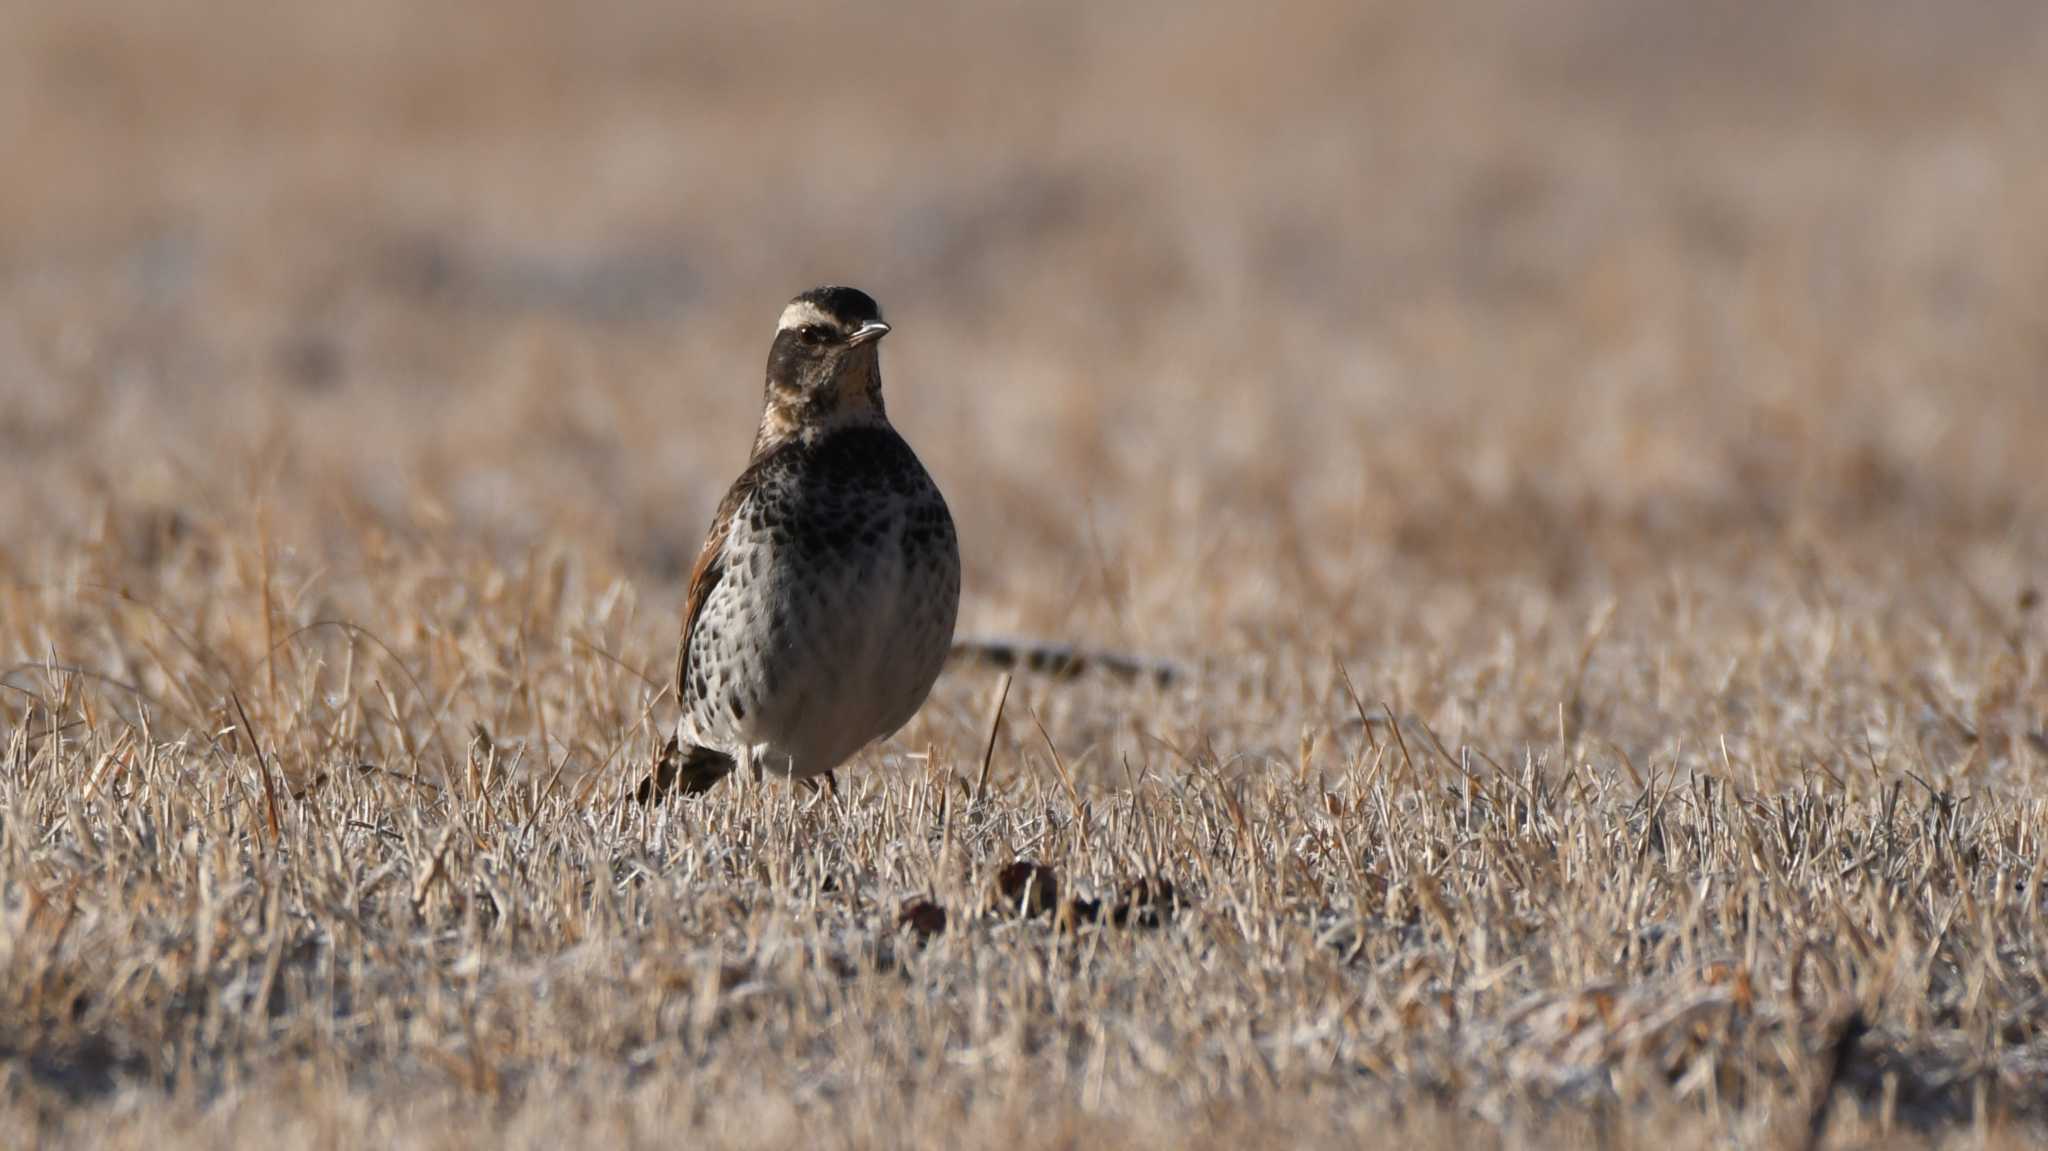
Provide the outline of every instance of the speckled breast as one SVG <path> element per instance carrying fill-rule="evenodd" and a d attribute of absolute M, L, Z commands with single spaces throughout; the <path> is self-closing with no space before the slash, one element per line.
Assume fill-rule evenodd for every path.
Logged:
<path fill-rule="evenodd" d="M 828 771 L 863 746 L 898 729 L 921 705 L 947 656 L 958 605 L 960 570 L 956 534 L 942 496 L 907 444 L 891 428 L 851 428 L 784 452 L 738 512 L 727 544 L 725 576 L 707 601 L 690 653 L 693 683 L 685 684 L 686 707 L 701 739 L 733 750 L 750 745 L 761 768 L 802 777 Z"/>

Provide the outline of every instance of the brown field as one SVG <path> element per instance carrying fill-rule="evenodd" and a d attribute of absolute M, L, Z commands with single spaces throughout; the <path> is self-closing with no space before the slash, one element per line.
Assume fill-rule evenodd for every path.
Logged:
<path fill-rule="evenodd" d="M 801 5 L 0 0 L 0 1146 L 845 1146 L 1489 1146 L 2020 1147 L 2048 1135 L 2048 313 L 2048 9 L 2037 3 L 1676 0 L 1461 3 Z M 961 628 L 1177 661 L 1173 684 L 1018 674 L 982 772 L 1000 676 L 956 665 L 919 718 L 817 797 L 773 780 L 645 810 L 626 799 L 675 713 L 666 690 L 684 578 L 715 501 L 749 445 L 770 327 L 787 296 L 825 279 L 867 286 L 898 325 L 884 356 L 892 414 L 950 495 L 968 565 Z M 1019 858 L 1057 877 L 1055 914 L 990 896 Z"/>

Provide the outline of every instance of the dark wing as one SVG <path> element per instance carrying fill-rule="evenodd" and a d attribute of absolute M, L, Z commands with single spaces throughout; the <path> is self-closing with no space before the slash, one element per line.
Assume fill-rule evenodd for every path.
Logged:
<path fill-rule="evenodd" d="M 689 656 L 695 631 L 703 609 L 723 575 L 725 549 L 734 520 L 746 500 L 758 485 L 760 470 L 757 462 L 746 469 L 730 488 L 722 500 L 692 571 L 687 593 L 677 665 L 677 700 L 687 711 L 689 704 L 687 693 Z"/>
<path fill-rule="evenodd" d="M 680 648 L 677 659 L 677 700 L 686 710 L 691 705 L 687 690 L 690 650 L 702 611 L 724 574 L 726 550 L 735 521 L 740 517 L 747 502 L 763 485 L 764 479 L 772 483 L 777 472 L 788 468 L 794 455 L 804 450 L 799 442 L 791 440 L 778 443 L 754 453 L 747 467 L 734 482 L 721 501 L 692 572 L 687 594 Z"/>
<path fill-rule="evenodd" d="M 704 608 L 724 575 L 726 551 L 733 525 L 746 503 L 760 485 L 764 466 L 776 453 L 758 453 L 723 497 L 693 568 L 688 588 L 677 662 L 677 699 L 686 716 L 692 705 L 689 693 L 689 661 L 694 635 Z M 732 757 L 710 748 L 685 747 L 672 737 L 655 763 L 653 771 L 635 792 L 642 805 L 667 795 L 680 782 L 685 793 L 696 794 L 707 791 L 735 767 Z"/>

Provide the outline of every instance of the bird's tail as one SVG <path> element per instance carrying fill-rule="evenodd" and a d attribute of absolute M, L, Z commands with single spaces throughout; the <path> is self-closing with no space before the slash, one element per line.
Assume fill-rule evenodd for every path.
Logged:
<path fill-rule="evenodd" d="M 1119 652 L 1083 649 L 1070 645 L 1012 638 L 993 637 L 957 639 L 951 647 L 951 657 L 955 662 L 970 663 L 1007 670 L 1023 669 L 1058 679 L 1072 678 L 1094 670 L 1127 682 L 1149 681 L 1162 689 L 1192 678 L 1189 668 L 1171 661 Z"/>
<path fill-rule="evenodd" d="M 678 788 L 686 795 L 697 795 L 708 791 L 737 767 L 733 757 L 709 748 L 681 745 L 677 739 L 671 737 L 649 775 L 640 785 L 635 794 L 637 801 L 644 805 L 659 801 Z"/>

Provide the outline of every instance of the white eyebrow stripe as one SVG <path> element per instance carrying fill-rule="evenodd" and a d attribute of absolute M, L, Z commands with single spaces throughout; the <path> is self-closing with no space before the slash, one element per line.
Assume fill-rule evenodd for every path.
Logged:
<path fill-rule="evenodd" d="M 832 319 L 814 304 L 802 300 L 793 302 L 785 308 L 778 323 L 777 330 L 782 331 L 790 330 L 808 324 L 820 324 L 833 327 Z"/>

